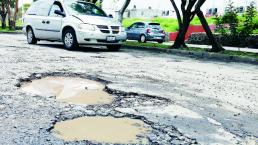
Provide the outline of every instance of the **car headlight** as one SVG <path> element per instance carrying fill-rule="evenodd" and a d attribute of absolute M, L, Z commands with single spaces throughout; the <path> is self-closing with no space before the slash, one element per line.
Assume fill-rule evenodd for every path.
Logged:
<path fill-rule="evenodd" d="M 84 24 L 86 23 L 82 24 L 79 24 L 78 28 L 79 26 L 79 29 L 84 30 L 96 31 L 95 30 L 95 29 L 94 25 L 90 24 Z"/>

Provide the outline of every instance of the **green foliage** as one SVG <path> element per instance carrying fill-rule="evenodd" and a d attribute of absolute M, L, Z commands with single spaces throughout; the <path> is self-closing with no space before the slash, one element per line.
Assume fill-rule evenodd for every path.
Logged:
<path fill-rule="evenodd" d="M 133 46 L 137 47 L 138 46 L 143 47 L 158 48 L 167 49 L 171 47 L 168 45 L 156 43 L 141 43 L 134 41 L 127 41 L 122 44 L 129 46 Z"/>
<path fill-rule="evenodd" d="M 248 36 L 253 33 L 253 32 L 255 28 L 258 23 L 254 21 L 256 17 L 256 19 L 257 21 L 256 15 L 257 17 L 257 14 L 255 4 L 253 1 L 250 5 L 250 6 L 247 7 L 247 10 L 245 14 L 243 15 L 244 19 L 243 23 L 239 27 L 240 32 L 239 32 L 241 35 Z"/>
<path fill-rule="evenodd" d="M 191 25 L 201 25 L 201 23 L 198 17 L 197 16 L 195 17 L 194 18 L 191 22 Z M 214 17 L 207 17 L 206 20 L 208 23 L 209 24 L 215 24 L 215 22 Z"/>
<path fill-rule="evenodd" d="M 221 20 L 225 25 L 225 23 L 229 25 L 229 30 L 232 35 L 237 35 L 237 27 L 239 23 L 237 11 L 233 5 L 233 2 L 230 1 L 229 5 L 226 7 L 226 11 L 225 15 L 221 18 Z"/>
<path fill-rule="evenodd" d="M 229 35 L 238 36 L 243 38 L 249 36 L 250 34 L 257 33 L 258 31 L 258 20 L 256 8 L 254 2 L 251 2 L 246 11 L 243 15 L 238 15 L 236 10 L 237 9 L 233 7 L 233 3 L 230 3 L 227 7 L 225 15 L 214 18 L 215 19 L 215 23 L 217 27 L 215 31 L 224 35 Z"/>
<path fill-rule="evenodd" d="M 215 23 L 217 27 L 216 32 L 220 33 L 226 38 L 230 38 L 228 41 L 229 44 L 233 44 L 236 46 L 240 46 L 244 47 L 247 46 L 249 36 L 254 33 L 258 33 L 258 21 L 256 8 L 254 2 L 251 2 L 246 11 L 243 15 L 238 15 L 237 11 L 238 10 L 234 7 L 232 2 L 230 2 L 226 9 L 226 11 L 225 15 L 221 16 L 215 18 Z"/>
<path fill-rule="evenodd" d="M 218 16 L 214 18 L 216 27 L 215 31 L 222 34 L 223 35 L 227 34 L 226 33 L 226 29 L 224 28 L 224 24 L 222 16 Z"/>

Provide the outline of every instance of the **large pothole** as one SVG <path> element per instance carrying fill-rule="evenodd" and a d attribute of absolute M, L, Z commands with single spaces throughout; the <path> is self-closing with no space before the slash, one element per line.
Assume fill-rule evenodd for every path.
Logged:
<path fill-rule="evenodd" d="M 148 129 L 146 124 L 143 121 L 134 119 L 126 118 L 103 117 L 95 117 L 84 117 L 66 121 L 60 122 L 55 125 L 53 130 L 54 136 L 62 139 L 66 141 L 77 141 L 90 140 L 95 142 L 99 142 L 113 144 L 148 144 L 148 140 L 145 135 L 148 134 L 150 130 Z"/>
<path fill-rule="evenodd" d="M 60 73 L 46 73 L 42 74 L 32 74 L 29 78 L 20 79 L 18 84 L 15 85 L 24 91 L 39 96 L 55 96 L 58 101 L 70 103 L 53 103 L 60 107 L 60 112 L 51 123 L 51 127 L 45 130 L 53 135 L 54 139 L 58 138 L 66 142 L 88 144 L 175 144 L 179 143 L 186 144 L 196 144 L 195 140 L 185 136 L 172 126 L 168 126 L 159 124 L 159 120 L 150 121 L 141 114 L 138 114 L 137 110 L 133 109 L 136 106 L 163 106 L 171 102 L 170 100 L 157 96 L 152 96 L 130 92 L 124 92 L 114 89 L 108 85 L 103 85 L 109 82 L 98 78 L 80 74 Z M 121 111 L 120 113 L 119 108 L 129 109 L 132 108 L 133 112 Z M 46 101 L 52 102 L 53 98 L 46 98 Z M 83 78 L 91 78 L 89 80 Z"/>
<path fill-rule="evenodd" d="M 104 91 L 105 85 L 102 84 L 98 82 L 86 79 L 69 77 L 46 77 L 41 79 L 35 80 L 22 86 L 21 89 L 26 92 L 42 96 L 55 96 L 57 100 L 73 104 L 98 105 L 96 104 L 110 104 L 113 100 L 113 96 L 109 95 L 108 93 Z"/>

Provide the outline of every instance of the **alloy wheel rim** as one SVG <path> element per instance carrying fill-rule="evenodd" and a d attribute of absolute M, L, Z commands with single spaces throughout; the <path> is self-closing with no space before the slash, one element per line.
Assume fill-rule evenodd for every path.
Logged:
<path fill-rule="evenodd" d="M 145 42 L 145 36 L 143 34 L 141 37 L 141 42 Z"/>
<path fill-rule="evenodd" d="M 67 33 L 65 36 L 64 42 L 65 40 L 65 44 L 67 47 L 71 47 L 73 44 L 73 37 L 71 33 Z"/>

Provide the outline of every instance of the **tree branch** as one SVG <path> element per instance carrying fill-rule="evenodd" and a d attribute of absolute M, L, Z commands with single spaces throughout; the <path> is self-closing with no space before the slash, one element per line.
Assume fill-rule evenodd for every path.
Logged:
<path fill-rule="evenodd" d="M 207 0 L 198 0 L 198 1 L 195 7 L 195 12 L 199 11 L 202 6 L 205 2 Z"/>
<path fill-rule="evenodd" d="M 183 16 L 186 10 L 185 9 L 186 3 L 187 1 L 186 0 L 182 0 L 181 3 L 181 10 L 183 14 Z"/>
<path fill-rule="evenodd" d="M 118 14 L 119 12 L 118 21 L 122 23 L 123 15 L 126 9 L 129 5 L 131 1 L 132 0 L 125 0 L 125 1 L 121 8 L 118 12 Z"/>
<path fill-rule="evenodd" d="M 175 10 L 178 22 L 180 28 L 181 23 L 182 25 L 182 20 L 181 15 L 177 6 L 174 0 L 170 0 Z"/>
<path fill-rule="evenodd" d="M 189 0 L 189 5 L 188 3 L 187 10 L 185 11 L 190 12 L 197 1 L 198 0 Z"/>

